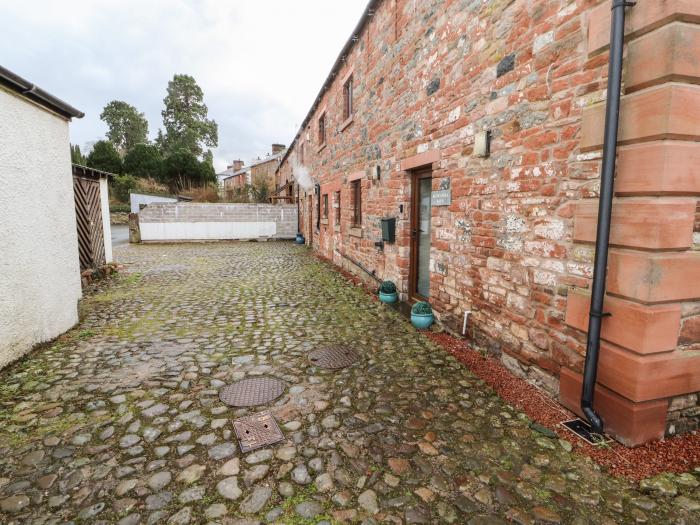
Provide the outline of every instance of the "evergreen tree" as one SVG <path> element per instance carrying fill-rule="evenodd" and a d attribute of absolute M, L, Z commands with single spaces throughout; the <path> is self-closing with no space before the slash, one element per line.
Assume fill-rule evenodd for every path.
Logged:
<path fill-rule="evenodd" d="M 125 172 L 136 177 L 145 178 L 160 179 L 162 170 L 163 160 L 162 156 L 157 146 L 146 144 L 136 144 L 127 154 L 124 159 L 123 168 Z"/>
<path fill-rule="evenodd" d="M 205 148 L 217 147 L 218 141 L 218 127 L 216 122 L 207 118 L 208 109 L 203 100 L 203 92 L 192 76 L 176 74 L 168 84 L 167 94 L 164 100 L 164 108 L 162 114 L 165 131 L 164 135 L 159 133 L 158 143 L 165 154 L 171 154 L 183 149 L 188 151 L 198 158 L 203 155 Z"/>
<path fill-rule="evenodd" d="M 122 159 L 112 143 L 106 140 L 102 140 L 95 143 L 91 151 L 86 160 L 87 166 L 100 170 L 116 174 L 122 173 Z"/>
<path fill-rule="evenodd" d="M 115 146 L 123 156 L 137 144 L 147 142 L 148 130 L 148 123 L 143 113 L 139 113 L 135 107 L 123 101 L 114 100 L 107 104 L 99 117 L 108 125 L 107 137 Z"/>
<path fill-rule="evenodd" d="M 86 165 L 86 161 L 85 157 L 81 153 L 79 145 L 75 144 L 70 146 L 71 156 L 71 161 L 73 164 Z"/>

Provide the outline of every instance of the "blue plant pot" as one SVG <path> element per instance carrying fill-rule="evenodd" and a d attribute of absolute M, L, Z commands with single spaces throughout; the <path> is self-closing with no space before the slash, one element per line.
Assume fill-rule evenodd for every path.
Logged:
<path fill-rule="evenodd" d="M 390 294 L 382 293 L 380 290 L 379 295 L 379 297 L 380 301 L 387 304 L 391 304 L 397 302 L 398 300 L 398 293 L 396 292 Z"/>
<path fill-rule="evenodd" d="M 305 244 L 305 239 L 303 235 L 304 234 L 298 233 L 296 236 L 294 243 L 300 245 L 302 244 Z"/>
<path fill-rule="evenodd" d="M 434 320 L 434 313 L 426 314 L 417 314 L 411 313 L 411 322 L 413 326 L 417 329 L 424 329 L 429 327 L 433 324 Z"/>

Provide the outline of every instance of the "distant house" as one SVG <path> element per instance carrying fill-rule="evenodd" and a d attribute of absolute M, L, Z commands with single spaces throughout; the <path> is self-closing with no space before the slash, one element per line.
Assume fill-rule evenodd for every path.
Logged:
<path fill-rule="evenodd" d="M 250 167 L 244 167 L 242 160 L 234 160 L 232 164 L 228 166 L 228 169 L 216 176 L 221 177 L 222 185 L 222 190 L 225 198 L 229 200 L 233 199 L 245 186 L 251 184 L 251 171 Z"/>
<path fill-rule="evenodd" d="M 286 151 L 286 147 L 281 144 L 272 144 L 272 152 L 268 154 L 262 159 L 258 158 L 248 166 L 244 166 L 243 160 L 234 160 L 232 164 L 228 166 L 226 170 L 216 175 L 220 182 L 224 197 L 228 200 L 241 196 L 241 191 L 246 185 L 261 188 L 264 184 L 267 188 L 269 194 L 276 190 L 275 175 L 281 159 Z"/>
<path fill-rule="evenodd" d="M 84 117 L 83 113 L 8 70 L 0 66 L 0 186 L 3 190 L 0 194 L 0 274 L 0 367 L 20 357 L 38 343 L 52 339 L 72 327 L 78 320 L 77 302 L 81 295 L 81 285 L 69 139 L 69 123 L 71 119 Z"/>
<path fill-rule="evenodd" d="M 267 185 L 268 190 L 272 192 L 276 189 L 275 180 L 275 173 L 280 163 L 282 157 L 286 151 L 286 146 L 279 144 L 272 144 L 272 153 L 268 155 L 263 159 L 259 159 L 251 163 L 251 178 L 254 184 L 261 187 L 263 182 Z"/>

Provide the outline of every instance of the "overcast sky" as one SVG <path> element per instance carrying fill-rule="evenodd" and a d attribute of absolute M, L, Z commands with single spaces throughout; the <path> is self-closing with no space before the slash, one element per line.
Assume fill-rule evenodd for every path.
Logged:
<path fill-rule="evenodd" d="M 214 153 L 217 172 L 236 157 L 248 161 L 269 152 L 272 142 L 290 143 L 336 58 L 363 11 L 367 0 L 37 0 L 13 2 L 3 0 L 0 4 L 0 64 L 84 112 L 86 116 L 71 123 L 71 141 L 81 146 L 104 137 L 106 128 L 99 116 L 104 105 L 111 100 L 125 100 L 146 114 L 151 139 L 162 125 L 161 112 L 168 80 L 176 73 L 191 74 L 203 89 L 210 116 L 219 124 L 219 145 Z"/>

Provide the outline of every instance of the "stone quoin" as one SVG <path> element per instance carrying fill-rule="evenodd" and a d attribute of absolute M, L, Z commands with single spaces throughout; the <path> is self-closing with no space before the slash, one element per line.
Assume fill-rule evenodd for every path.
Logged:
<path fill-rule="evenodd" d="M 299 181 L 300 228 L 309 246 L 338 265 L 373 283 L 363 268 L 382 280 L 394 280 L 404 300 L 428 299 L 442 324 L 461 333 L 464 313 L 471 312 L 467 328 L 473 344 L 499 356 L 507 367 L 541 386 L 578 414 L 584 356 L 602 148 L 612 2 L 588 0 L 428 1 L 372 0 L 276 171 L 276 187 Z M 695 58 L 700 52 L 700 2 L 640 0 L 627 14 L 617 173 L 607 282 L 610 317 L 605 319 L 595 407 L 604 417 L 607 432 L 630 446 L 699 428 L 696 391 L 700 390 L 700 209 L 697 204 L 700 193 L 700 68 Z M 377 246 L 381 238 L 380 218 L 396 218 L 396 242 Z"/>

